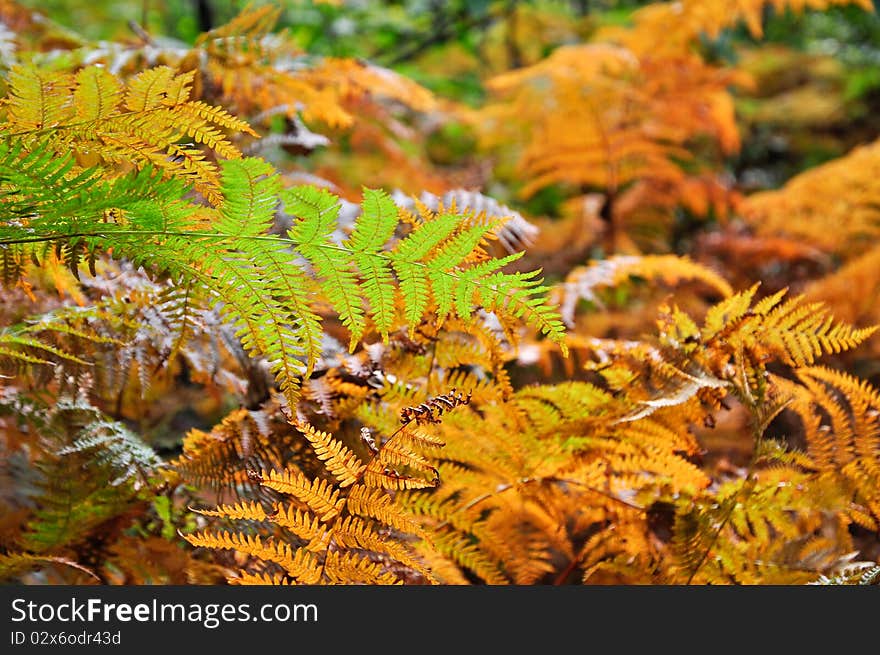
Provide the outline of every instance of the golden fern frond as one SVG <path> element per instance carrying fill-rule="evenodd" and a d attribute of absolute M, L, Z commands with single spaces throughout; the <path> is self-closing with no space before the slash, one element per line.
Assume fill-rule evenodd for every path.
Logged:
<path fill-rule="evenodd" d="M 594 531 L 614 514 L 629 512 L 643 517 L 642 508 L 660 498 L 700 493 L 712 482 L 688 457 L 700 452 L 697 442 L 685 436 L 693 414 L 675 407 L 658 409 L 652 418 L 619 422 L 632 405 L 626 398 L 618 398 L 592 385 L 572 382 L 553 386 L 532 386 L 516 392 L 507 404 L 482 404 L 445 419 L 436 429 L 445 442 L 438 469 L 442 483 L 432 494 L 403 493 L 403 503 L 424 517 L 432 544 L 472 574 L 487 581 L 503 579 L 517 582 L 545 580 L 562 574 L 556 563 L 562 557 L 571 562 L 572 570 L 606 561 L 600 552 L 578 552 L 575 534 Z M 609 545 L 603 546 L 608 557 L 625 557 Z M 446 549 L 454 546 L 464 551 L 453 555 Z"/>
<path fill-rule="evenodd" d="M 362 440 L 369 453 L 365 464 L 338 436 L 318 429 L 299 417 L 291 422 L 310 445 L 314 457 L 332 477 L 306 475 L 299 467 L 248 473 L 249 479 L 291 501 L 274 501 L 270 511 L 265 504 L 249 501 L 197 511 L 204 516 L 257 523 L 252 529 L 259 532 L 270 531 L 271 538 L 242 532 L 201 532 L 186 537 L 192 545 L 213 549 L 233 549 L 246 556 L 282 567 L 291 578 L 310 583 L 397 583 L 413 580 L 432 583 L 439 582 L 420 555 L 430 544 L 419 521 L 393 491 L 437 485 L 437 470 L 419 450 L 437 450 L 443 443 L 426 432 L 437 422 L 412 420 L 399 426 L 387 439 L 374 438 L 366 427 L 362 432 Z M 463 404 L 465 397 L 449 393 L 437 397 L 437 407 L 431 406 L 433 411 L 453 412 Z M 246 569 L 251 581 L 281 580 L 252 562 Z M 418 548 L 412 546 L 416 539 L 423 544 Z"/>
<path fill-rule="evenodd" d="M 324 550 L 327 546 L 327 541 L 329 533 L 324 522 L 326 517 L 311 515 L 307 512 L 287 505 L 280 504 L 275 507 L 274 513 L 270 517 L 272 522 L 288 530 L 298 538 L 304 541 L 308 550 L 312 552 Z"/>
<path fill-rule="evenodd" d="M 274 563 L 282 567 L 287 575 L 302 584 L 315 584 L 320 580 L 322 573 L 320 564 L 312 554 L 303 549 L 293 549 L 290 545 L 263 539 L 259 536 L 224 531 L 216 532 L 203 531 L 198 533 L 182 535 L 192 546 L 204 548 L 234 550 L 256 558 L 261 561 Z"/>
<path fill-rule="evenodd" d="M 876 326 L 858 329 L 843 323 L 835 323 L 828 309 L 820 303 L 805 303 L 803 297 L 796 297 L 778 305 L 774 302 L 767 308 L 761 331 L 756 337 L 770 340 L 770 347 L 779 359 L 788 364 L 799 366 L 813 363 L 817 357 L 855 348 L 869 337 L 877 330 Z M 753 309 L 757 313 L 763 311 L 765 306 L 760 303 Z"/>
<path fill-rule="evenodd" d="M 707 488 L 711 483 L 710 478 L 697 466 L 683 457 L 687 451 L 679 450 L 675 445 L 681 441 L 674 432 L 652 421 L 639 421 L 626 424 L 616 431 L 613 439 L 602 444 L 603 455 L 610 460 L 606 473 L 612 476 L 610 484 L 612 491 L 622 494 L 626 489 L 649 488 L 653 485 L 660 489 L 668 488 L 691 493 Z M 650 484 L 640 480 L 646 476 L 653 478 Z"/>
<path fill-rule="evenodd" d="M 390 585 L 402 584 L 401 580 L 383 569 L 382 565 L 356 553 L 349 551 L 343 552 L 336 551 L 328 553 L 325 563 L 324 572 L 331 584 L 351 584 Z"/>
<path fill-rule="evenodd" d="M 384 490 L 359 485 L 352 488 L 347 497 L 346 509 L 354 515 L 371 518 L 399 531 L 421 536 L 421 528 L 415 520 L 392 501 L 392 497 Z"/>
<path fill-rule="evenodd" d="M 878 329 L 874 327 L 857 329 L 842 323 L 836 323 L 827 308 L 820 303 L 806 303 L 801 295 L 783 301 L 786 289 L 752 304 L 752 300 L 757 289 L 756 285 L 714 306 L 708 311 L 699 337 L 709 350 L 718 349 L 731 354 L 743 353 L 755 363 L 777 359 L 791 366 L 800 366 L 813 363 L 817 357 L 854 348 L 871 336 Z"/>
<path fill-rule="evenodd" d="M 821 539 L 822 531 L 845 531 L 847 522 L 838 515 L 840 500 L 834 493 L 828 495 L 823 482 L 799 471 L 784 466 L 762 470 L 757 477 L 732 481 L 721 486 L 715 495 L 692 498 L 677 508 L 670 549 L 673 565 L 669 575 L 676 584 L 801 584 L 815 578 L 815 572 L 832 568 L 847 557 L 851 544 L 848 538 L 827 540 Z M 816 505 L 813 494 L 821 494 L 826 504 L 820 507 Z"/>
<path fill-rule="evenodd" d="M 645 101 L 627 81 L 636 74 L 637 61 L 626 51 L 606 46 L 590 44 L 585 46 L 565 46 L 558 49 L 547 59 L 531 67 L 504 74 L 489 81 L 488 86 L 498 96 L 511 98 L 511 102 L 488 107 L 485 115 L 489 125 L 531 125 L 532 134 L 522 160 L 523 171 L 530 181 L 521 192 L 526 197 L 550 183 L 584 184 L 597 188 L 618 188 L 654 169 L 658 176 L 675 177 L 679 175 L 666 157 L 672 152 L 667 144 L 650 140 L 641 133 L 639 124 Z M 548 86 L 554 99 L 553 105 L 560 107 L 560 112 L 538 111 L 537 92 L 546 100 Z M 603 113 L 603 108 L 622 105 L 634 108 L 628 115 Z M 573 102 L 582 86 L 590 86 L 594 91 L 586 102 Z M 487 145 L 515 135 L 499 132 L 486 134 Z M 573 132 L 567 126 L 576 123 L 582 128 Z"/>
<path fill-rule="evenodd" d="M 261 480 L 249 476 L 247 471 L 283 469 L 293 460 L 301 459 L 305 441 L 287 422 L 272 418 L 277 406 L 271 401 L 261 410 L 234 410 L 209 432 L 193 429 L 184 438 L 181 454 L 171 462 L 171 467 L 188 483 L 220 493 L 229 492 L 238 497 L 247 492 L 259 491 Z"/>
<path fill-rule="evenodd" d="M 340 512 L 344 505 L 344 499 L 340 497 L 340 491 L 327 481 L 322 479 L 309 479 L 301 471 L 288 469 L 280 472 L 270 471 L 266 474 L 257 475 L 257 479 L 261 485 L 293 497 L 305 505 L 322 520 L 327 521 L 334 519 Z"/>
<path fill-rule="evenodd" d="M 677 408 L 684 413 L 694 410 L 702 403 L 717 407 L 728 392 L 733 392 L 743 401 L 757 409 L 774 410 L 765 417 L 768 422 L 784 405 L 785 400 L 767 377 L 767 367 L 773 361 L 794 367 L 812 363 L 820 356 L 856 348 L 876 331 L 876 327 L 856 328 L 835 320 L 826 306 L 820 303 L 807 303 L 802 295 L 784 300 L 785 289 L 755 302 L 756 285 L 731 296 L 708 309 L 700 326 L 684 311 L 664 304 L 660 308 L 658 342 L 588 339 L 571 340 L 577 351 L 589 355 L 585 368 L 600 375 L 611 389 L 631 403 L 629 409 L 614 419 L 622 423 L 643 419 L 664 408 Z"/>
<path fill-rule="evenodd" d="M 689 178 L 674 161 L 691 157 L 683 146 L 696 135 L 705 134 L 716 140 L 728 153 L 737 150 L 739 143 L 732 103 L 723 100 L 730 97 L 726 88 L 737 81 L 733 74 L 713 68 L 694 58 L 655 62 L 647 56 L 642 60 L 631 50 L 600 42 L 583 45 L 558 47 L 549 57 L 534 65 L 492 78 L 487 84 L 498 100 L 479 112 L 475 119 L 487 146 L 525 141 L 520 169 L 528 181 L 520 192 L 527 197 L 549 184 L 561 184 L 565 188 L 587 187 L 606 192 L 612 200 L 635 181 L 650 179 L 676 187 Z"/>
<path fill-rule="evenodd" d="M 337 480 L 341 487 L 347 487 L 358 481 L 364 474 L 365 466 L 353 452 L 331 434 L 317 429 L 313 426 L 303 421 L 298 421 L 293 424 L 299 429 L 312 446 L 317 456 Z"/>
<path fill-rule="evenodd" d="M 363 476 L 364 483 L 369 487 L 385 489 L 390 491 L 420 489 L 424 489 L 438 485 L 438 478 L 426 479 L 402 473 L 387 466 L 375 459 L 366 469 Z"/>
<path fill-rule="evenodd" d="M 340 546 L 351 549 L 358 549 L 378 554 L 384 557 L 388 557 L 421 574 L 432 582 L 436 582 L 411 551 L 404 543 L 396 541 L 377 531 L 372 523 L 357 516 L 349 515 L 334 524 L 331 535 L 334 542 Z"/>
<path fill-rule="evenodd" d="M 109 164 L 134 165 L 138 168 L 151 167 L 191 183 L 214 205 L 222 204 L 218 166 L 207 160 L 200 149 L 182 143 L 183 138 L 207 146 L 220 158 L 237 159 L 242 154 L 219 129 L 256 135 L 250 127 L 221 108 L 190 100 L 193 72 L 178 74 L 170 67 L 161 66 L 144 71 L 124 84 L 104 68 L 88 65 L 75 74 L 45 73 L 33 67 L 19 67 L 12 72 L 4 129 L 24 140 L 40 138 L 59 154 L 72 151 L 84 165 L 105 164 L 105 174 L 112 175 Z"/>
<path fill-rule="evenodd" d="M 838 481 L 851 496 L 853 505 L 850 509 L 853 518 L 870 529 L 876 529 L 880 515 L 880 407 L 880 393 L 868 383 L 849 374 L 822 367 L 809 367 L 796 370 L 797 377 L 804 386 L 780 383 L 794 398 L 788 407 L 800 417 L 804 431 L 806 450 L 812 465 L 821 475 Z"/>
<path fill-rule="evenodd" d="M 880 222 L 877 207 L 877 198 L 880 193 L 876 173 L 880 165 L 880 142 L 874 142 L 854 149 L 844 156 L 811 168 L 795 176 L 779 189 L 759 192 L 747 196 L 738 207 L 738 211 L 757 233 L 766 236 L 785 236 L 844 257 L 861 254 L 876 243 Z"/>
<path fill-rule="evenodd" d="M 189 510 L 205 516 L 225 518 L 240 520 L 263 521 L 271 514 L 267 514 L 262 504 L 254 501 L 245 501 L 230 505 L 220 505 L 213 509 L 201 509 L 191 508 Z"/>

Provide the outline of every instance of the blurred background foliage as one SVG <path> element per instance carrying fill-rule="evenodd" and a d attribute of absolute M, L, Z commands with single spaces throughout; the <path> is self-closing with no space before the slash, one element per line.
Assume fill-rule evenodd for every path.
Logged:
<path fill-rule="evenodd" d="M 191 45 L 202 31 L 226 23 L 247 5 L 272 4 L 283 8 L 280 24 L 306 52 L 318 55 L 360 57 L 400 72 L 446 98 L 476 107 L 486 99 L 485 79 L 502 72 L 536 63 L 559 46 L 587 41 L 599 26 L 628 24 L 634 10 L 650 2 L 627 0 L 504 0 L 340 0 L 320 2 L 292 0 L 274 3 L 219 0 L 146 0 L 122 3 L 111 0 L 26 0 L 20 4 L 40 10 L 60 26 L 70 27 L 86 38 L 116 40 L 131 38 L 134 30 L 143 30 L 158 40 Z M 753 75 L 757 84 L 750 92 L 738 91 L 737 108 L 743 134 L 743 147 L 731 168 L 745 191 L 777 187 L 800 171 L 839 156 L 878 135 L 880 92 L 880 16 L 853 5 L 799 13 L 765 10 L 764 37 L 756 40 L 742 25 L 702 44 L 708 57 L 718 63 L 735 65 Z M 448 125 L 429 135 L 426 145 L 432 157 L 445 164 L 461 160 L 473 148 L 472 136 L 462 125 Z M 548 187 L 523 206 L 533 214 L 558 213 L 564 194 Z"/>

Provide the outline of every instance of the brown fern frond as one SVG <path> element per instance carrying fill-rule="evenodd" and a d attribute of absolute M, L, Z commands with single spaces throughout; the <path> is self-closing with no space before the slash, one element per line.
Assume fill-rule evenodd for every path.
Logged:
<path fill-rule="evenodd" d="M 171 463 L 172 468 L 186 481 L 197 486 L 211 489 L 216 493 L 229 492 L 239 497 L 246 490 L 256 491 L 260 488 L 261 480 L 248 475 L 247 471 L 283 469 L 293 461 L 303 459 L 304 440 L 287 422 L 271 416 L 271 404 L 262 411 L 234 410 L 209 432 L 196 429 L 189 431 L 184 440 L 182 454 Z"/>
<path fill-rule="evenodd" d="M 565 280 L 554 290 L 557 296 L 553 299 L 560 307 L 560 313 L 569 326 L 573 325 L 576 304 L 583 299 L 603 307 L 597 290 L 602 287 L 617 287 L 630 278 L 640 278 L 657 279 L 665 285 L 670 286 L 678 284 L 683 281 L 692 280 L 703 283 L 713 291 L 726 298 L 733 293 L 732 288 L 720 275 L 703 265 L 692 261 L 685 257 L 669 255 L 624 256 L 620 255 L 604 260 L 591 262 L 587 267 L 577 267 L 570 271 Z"/>
<path fill-rule="evenodd" d="M 440 423 L 442 414 L 459 406 L 469 404 L 471 397 L 470 391 L 466 397 L 453 387 L 449 393 L 436 396 L 415 407 L 404 407 L 400 412 L 400 418 L 401 424 L 405 425 L 413 421 L 418 425 L 429 423 Z"/>

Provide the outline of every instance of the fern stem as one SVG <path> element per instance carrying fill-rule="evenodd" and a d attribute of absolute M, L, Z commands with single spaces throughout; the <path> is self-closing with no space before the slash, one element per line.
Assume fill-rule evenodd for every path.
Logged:
<path fill-rule="evenodd" d="M 786 405 L 783 404 L 775 408 L 761 420 L 758 419 L 758 413 L 760 409 L 746 385 L 744 393 L 751 402 L 749 407 L 752 417 L 752 428 L 755 439 L 753 451 L 749 461 L 745 475 L 745 484 L 734 496 L 731 500 L 731 504 L 719 525 L 713 534 L 708 545 L 687 580 L 685 584 L 690 585 L 707 560 L 722 532 L 731 518 L 734 511 L 738 505 L 745 502 L 754 490 L 756 481 L 753 477 L 755 468 L 760 457 L 763 436 L 767 426 L 772 418 Z"/>
<path fill-rule="evenodd" d="M 108 118 L 99 118 L 67 123 L 36 129 L 25 130 L 18 132 L 3 135 L 3 140 L 26 136 L 39 136 L 50 133 L 74 129 L 92 124 L 96 125 L 101 122 L 108 122 Z M 165 105 L 149 109 L 122 111 L 113 115 L 113 119 L 129 116 L 149 114 L 169 108 Z"/>
<path fill-rule="evenodd" d="M 106 239 L 115 236 L 140 236 L 144 237 L 157 236 L 226 240 L 231 239 L 242 240 L 263 241 L 287 244 L 295 248 L 300 245 L 298 241 L 277 235 L 232 235 L 227 233 L 184 231 L 141 230 L 110 230 L 98 232 L 79 232 L 7 239 L 0 239 L 0 246 L 54 242 L 56 241 L 87 238 Z M 329 243 L 312 244 L 314 247 L 349 254 L 354 253 L 351 249 Z M 382 261 L 387 261 L 387 256 L 382 252 L 363 252 L 359 254 L 378 259 Z M 475 288 L 494 290 L 491 286 L 477 280 L 471 281 Z M 419 261 L 407 260 L 407 263 L 420 268 L 429 269 L 428 263 Z M 454 279 L 458 279 L 454 271 L 435 271 Z"/>

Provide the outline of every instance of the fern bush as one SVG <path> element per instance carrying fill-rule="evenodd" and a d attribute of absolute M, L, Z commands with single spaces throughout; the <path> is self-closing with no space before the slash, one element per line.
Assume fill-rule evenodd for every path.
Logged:
<path fill-rule="evenodd" d="M 757 38 L 766 2 L 679 2 L 676 28 L 657 32 L 673 9 L 660 3 L 637 11 L 630 26 L 599 29 L 586 44 L 562 47 L 540 62 L 494 77 L 491 100 L 478 110 L 444 106 L 500 155 L 515 151 L 519 165 L 505 169 L 524 199 L 556 189 L 568 197 L 557 220 L 530 219 L 508 206 L 419 161 L 403 118 L 438 108 L 434 95 L 410 80 L 360 60 L 311 57 L 275 28 L 279 9 L 254 6 L 185 47 L 50 38 L 28 9 L 11 9 L 22 31 L 58 46 L 25 58 L 23 36 L 2 63 L 6 94 L 0 115 L 0 579 L 28 582 L 138 584 L 877 584 L 876 537 L 880 523 L 880 394 L 869 382 L 840 367 L 872 343 L 874 310 L 842 297 L 855 281 L 874 287 L 870 179 L 859 166 L 873 157 L 871 147 L 744 202 L 723 182 L 723 164 L 740 145 L 730 88 L 749 84 L 741 73 L 706 57 L 696 44 L 741 20 Z M 861 208 L 846 226 L 813 242 L 844 263 L 834 275 L 790 289 L 730 278 L 710 261 L 671 252 L 685 210 L 699 230 L 740 212 L 757 252 L 785 252 L 786 234 L 813 235 L 815 218 L 829 206 Z M 304 159 L 331 142 L 350 167 L 295 166 L 272 150 L 279 146 Z M 414 196 L 388 183 L 403 176 L 420 187 Z M 380 175 L 367 165 L 373 156 L 389 171 Z"/>

